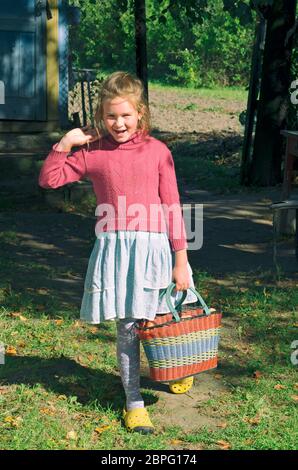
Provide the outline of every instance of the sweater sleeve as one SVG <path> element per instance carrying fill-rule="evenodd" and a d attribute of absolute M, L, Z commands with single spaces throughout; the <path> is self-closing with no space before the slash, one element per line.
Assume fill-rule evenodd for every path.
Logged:
<path fill-rule="evenodd" d="M 84 149 L 80 149 L 72 154 L 55 150 L 57 145 L 56 143 L 46 158 L 40 171 L 38 183 L 42 188 L 49 189 L 55 189 L 69 183 L 78 181 L 87 175 L 87 171 L 85 157 L 85 153 Z"/>
<path fill-rule="evenodd" d="M 167 149 L 167 152 L 161 156 L 159 164 L 159 194 L 165 215 L 169 238 L 173 251 L 185 249 L 188 247 L 184 221 L 181 208 L 174 163 L 171 152 Z"/>

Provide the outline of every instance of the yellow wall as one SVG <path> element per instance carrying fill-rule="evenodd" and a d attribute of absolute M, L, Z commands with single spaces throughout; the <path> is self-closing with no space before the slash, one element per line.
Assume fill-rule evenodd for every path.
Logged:
<path fill-rule="evenodd" d="M 58 45 L 58 0 L 50 0 L 49 2 L 53 18 L 47 21 L 47 116 L 48 120 L 58 120 L 59 116 L 58 110 L 59 90 L 59 68 Z"/>

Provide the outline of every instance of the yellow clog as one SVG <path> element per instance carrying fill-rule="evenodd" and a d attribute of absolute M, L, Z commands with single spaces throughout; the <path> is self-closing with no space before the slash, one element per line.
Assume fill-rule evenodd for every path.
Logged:
<path fill-rule="evenodd" d="M 123 417 L 126 429 L 130 432 L 138 432 L 142 434 L 150 434 L 154 432 L 154 427 L 147 412 L 146 408 L 135 408 L 126 412 L 125 408 L 123 411 Z"/>
<path fill-rule="evenodd" d="M 194 381 L 194 377 L 192 375 L 191 377 L 187 377 L 183 379 L 176 381 L 174 381 L 169 384 L 169 388 L 172 393 L 177 394 L 181 394 L 185 393 L 191 389 Z"/>

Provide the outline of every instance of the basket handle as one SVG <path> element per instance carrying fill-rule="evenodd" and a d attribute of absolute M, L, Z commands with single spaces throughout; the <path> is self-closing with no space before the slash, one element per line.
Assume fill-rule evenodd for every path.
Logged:
<path fill-rule="evenodd" d="M 168 307 L 173 315 L 176 321 L 179 322 L 180 318 L 178 313 L 176 309 L 178 309 L 181 305 L 187 296 L 187 290 L 182 291 L 182 296 L 175 305 L 175 307 L 172 305 L 170 296 L 175 286 L 175 283 L 171 282 L 168 287 L 163 289 L 160 295 L 161 299 L 165 294 Z"/>
<path fill-rule="evenodd" d="M 176 285 L 174 282 L 171 282 L 166 291 L 166 301 L 168 306 L 176 321 L 176 322 L 180 322 L 181 319 L 177 311 L 177 310 L 183 302 L 185 299 L 187 295 L 187 290 L 184 290 L 183 293 L 182 297 L 175 306 L 172 305 L 171 298 L 171 294 L 174 289 Z M 195 288 L 191 287 L 188 288 L 197 296 L 197 297 L 206 315 L 208 316 L 211 314 L 210 310 L 207 306 L 203 299 Z"/>

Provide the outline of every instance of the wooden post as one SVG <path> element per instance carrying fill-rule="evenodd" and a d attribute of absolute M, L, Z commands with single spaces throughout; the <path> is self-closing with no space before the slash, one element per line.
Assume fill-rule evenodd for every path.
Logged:
<path fill-rule="evenodd" d="M 87 122 L 86 108 L 85 103 L 85 98 L 84 81 L 84 75 L 82 75 L 80 84 L 81 86 L 81 90 L 82 108 L 83 122 L 83 126 L 86 126 Z"/>
<path fill-rule="evenodd" d="M 293 47 L 293 34 L 295 22 L 296 6 L 296 0 L 276 0 L 271 2 L 266 15 L 266 37 L 262 65 L 262 73 L 253 148 L 248 183 L 261 186 L 271 186 L 281 182 L 282 138 L 279 132 L 285 125 L 289 103 L 289 92 L 291 81 L 291 58 Z"/>
<path fill-rule="evenodd" d="M 249 177 L 249 172 L 251 161 L 251 148 L 253 137 L 254 122 L 257 109 L 257 100 L 260 86 L 261 64 L 261 48 L 264 41 L 264 37 L 266 29 L 266 21 L 262 16 L 256 25 L 255 34 L 255 39 L 253 48 L 250 80 L 246 114 L 244 139 L 243 144 L 242 152 L 241 175 L 241 184 L 246 184 Z"/>
<path fill-rule="evenodd" d="M 136 71 L 137 75 L 142 81 L 144 85 L 147 101 L 149 101 L 148 90 L 148 84 L 147 61 L 147 55 L 146 32 L 146 4 L 145 0 L 135 0 L 135 30 L 136 52 Z"/>

